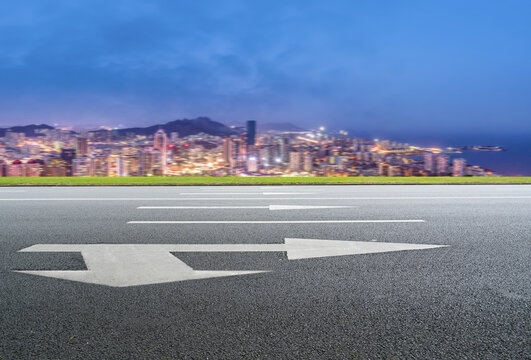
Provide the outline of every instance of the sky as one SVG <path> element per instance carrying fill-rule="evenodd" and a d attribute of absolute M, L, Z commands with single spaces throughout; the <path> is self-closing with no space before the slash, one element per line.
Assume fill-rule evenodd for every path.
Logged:
<path fill-rule="evenodd" d="M 453 134 L 494 136 L 531 135 L 531 2 L 507 0 L 428 1 L 282 0 L 203 0 L 199 1 L 157 0 L 1 0 L 0 5 L 0 126 L 41 123 L 94 127 L 102 125 L 145 126 L 177 119 L 204 116 L 229 124 L 255 119 L 260 122 L 289 122 L 305 127 L 325 126 L 332 128 L 403 137 L 408 134 L 449 137 Z"/>

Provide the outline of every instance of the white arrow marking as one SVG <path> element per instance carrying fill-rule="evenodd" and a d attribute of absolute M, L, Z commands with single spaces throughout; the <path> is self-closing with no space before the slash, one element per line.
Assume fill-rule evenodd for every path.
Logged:
<path fill-rule="evenodd" d="M 315 206 L 293 205 L 270 205 L 268 206 L 141 206 L 136 208 L 139 209 L 198 209 L 268 209 L 272 211 L 279 210 L 294 210 L 317 209 L 347 208 L 352 208 L 355 206 Z"/>
<path fill-rule="evenodd" d="M 15 271 L 21 273 L 117 287 L 132 286 L 230 276 L 254 274 L 268 272 L 268 270 L 252 271 L 207 271 L 195 270 L 171 254 L 171 252 L 286 252 L 288 260 L 362 254 L 438 248 L 446 245 L 413 244 L 399 243 L 382 243 L 351 241 L 285 238 L 285 244 L 39 244 L 20 250 L 22 252 L 81 252 L 88 270 L 76 271 Z"/>
<path fill-rule="evenodd" d="M 292 220 L 285 221 L 130 221 L 126 223 L 131 224 L 311 224 L 316 223 L 320 224 L 325 223 L 422 223 L 426 221 L 422 220 Z"/>

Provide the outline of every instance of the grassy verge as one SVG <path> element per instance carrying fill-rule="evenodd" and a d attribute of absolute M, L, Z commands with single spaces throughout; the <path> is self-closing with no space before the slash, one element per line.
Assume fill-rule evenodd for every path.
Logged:
<path fill-rule="evenodd" d="M 0 186 L 111 186 L 164 185 L 286 185 L 309 184 L 531 184 L 531 177 L 0 177 Z"/>

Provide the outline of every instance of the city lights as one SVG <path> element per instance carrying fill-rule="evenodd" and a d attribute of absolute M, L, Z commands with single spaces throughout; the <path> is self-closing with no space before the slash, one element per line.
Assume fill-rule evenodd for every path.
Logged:
<path fill-rule="evenodd" d="M 0 176 L 104 176 L 115 177 L 138 176 L 470 176 L 494 176 L 494 171 L 469 165 L 463 157 L 452 159 L 452 154 L 460 154 L 464 151 L 503 151 L 502 148 L 490 146 L 472 146 L 444 148 L 434 147 L 425 148 L 388 140 L 348 137 L 348 131 L 324 133 L 324 126 L 314 131 L 295 132 L 269 131 L 265 133 L 256 132 L 256 121 L 250 120 L 245 128 L 230 128 L 234 134 L 221 136 L 199 133 L 182 137 L 175 131 L 166 132 L 161 128 L 150 135 L 127 133 L 120 135 L 107 127 L 101 127 L 96 131 L 74 132 L 70 129 L 48 127 L 44 125 L 38 132 L 38 136 L 28 136 L 24 133 L 9 131 L 0 140 Z"/>

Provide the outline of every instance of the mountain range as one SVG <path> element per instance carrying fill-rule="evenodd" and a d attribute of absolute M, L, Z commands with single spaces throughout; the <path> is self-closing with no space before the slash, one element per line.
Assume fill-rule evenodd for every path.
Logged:
<path fill-rule="evenodd" d="M 200 133 L 204 133 L 215 136 L 239 135 L 243 131 L 244 127 L 236 127 L 238 128 L 229 127 L 219 122 L 214 121 L 207 117 L 200 117 L 193 119 L 185 119 L 172 121 L 162 124 L 158 124 L 146 127 L 136 127 L 116 129 L 112 130 L 114 134 L 123 136 L 128 134 L 143 135 L 149 136 L 154 134 L 157 130 L 162 129 L 169 135 L 173 132 L 177 132 L 180 137 L 184 137 Z M 0 137 L 4 137 L 7 131 L 22 133 L 29 137 L 39 136 L 37 130 L 53 130 L 54 127 L 44 124 L 31 124 L 33 125 L 6 127 L 8 128 L 0 128 Z M 272 130 L 281 131 L 303 131 L 303 129 L 290 123 L 259 123 L 257 128 L 261 131 L 268 131 Z M 93 133 L 101 133 L 109 130 L 101 130 L 89 131 Z"/>
<path fill-rule="evenodd" d="M 195 119 L 174 120 L 164 124 L 159 124 L 146 127 L 140 127 L 126 128 L 113 130 L 114 133 L 120 135 L 132 134 L 139 135 L 153 135 L 157 130 L 162 129 L 169 135 L 173 132 L 178 132 L 180 137 L 183 137 L 200 133 L 205 133 L 211 135 L 218 136 L 235 135 L 240 133 L 238 131 L 223 124 L 212 120 L 206 117 L 199 117 Z M 92 132 L 103 132 L 107 130 L 97 130 Z"/>
<path fill-rule="evenodd" d="M 54 129 L 54 127 L 44 124 L 31 124 L 33 125 L 19 126 L 14 126 L 6 128 L 0 128 L 0 137 L 4 137 L 6 133 L 6 132 L 10 131 L 16 133 L 24 133 L 26 137 L 27 136 L 30 137 L 39 136 L 39 134 L 35 131 L 42 130 L 50 130 Z"/>

